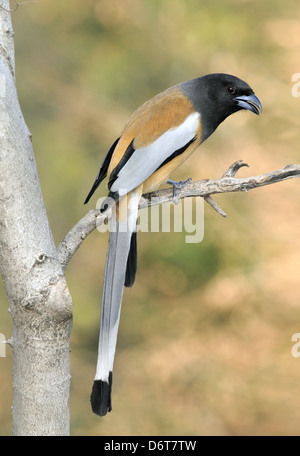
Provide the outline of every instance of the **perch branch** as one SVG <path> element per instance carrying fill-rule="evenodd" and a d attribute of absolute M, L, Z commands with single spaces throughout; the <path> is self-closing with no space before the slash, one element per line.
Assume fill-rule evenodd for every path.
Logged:
<path fill-rule="evenodd" d="M 244 178 L 236 178 L 235 175 L 241 167 L 248 166 L 241 159 L 231 165 L 220 179 L 210 180 L 208 179 L 189 183 L 184 187 L 177 191 L 176 198 L 181 199 L 189 197 L 203 197 L 221 216 L 226 217 L 225 213 L 210 195 L 231 192 L 247 191 L 264 186 L 280 182 L 292 178 L 300 176 L 300 165 L 294 164 L 272 172 L 261 175 Z M 64 269 L 76 251 L 87 236 L 99 226 L 103 223 L 107 223 L 111 216 L 111 209 L 101 215 L 99 208 L 89 211 L 69 232 L 58 247 L 58 257 Z M 174 201 L 173 188 L 171 187 L 146 194 L 141 197 L 139 208 L 144 208 L 155 205 Z"/>

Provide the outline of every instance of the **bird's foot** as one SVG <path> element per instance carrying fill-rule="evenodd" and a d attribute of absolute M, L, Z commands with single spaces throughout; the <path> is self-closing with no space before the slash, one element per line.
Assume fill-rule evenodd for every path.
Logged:
<path fill-rule="evenodd" d="M 180 199 L 179 199 L 178 195 L 178 191 L 183 188 L 189 183 L 191 182 L 192 178 L 188 178 L 187 180 L 183 181 L 176 181 L 168 180 L 167 183 L 173 186 L 173 200 L 174 204 L 178 204 Z"/>

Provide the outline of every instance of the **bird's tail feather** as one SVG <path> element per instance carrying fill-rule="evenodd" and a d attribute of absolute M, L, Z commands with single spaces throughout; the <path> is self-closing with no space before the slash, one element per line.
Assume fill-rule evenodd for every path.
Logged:
<path fill-rule="evenodd" d="M 131 192 L 127 205 L 123 198 L 118 204 L 117 214 L 113 214 L 112 218 L 104 277 L 101 317 L 101 323 L 96 374 L 94 381 L 91 397 L 91 403 L 93 412 L 102 416 L 112 409 L 111 400 L 112 373 L 120 316 L 121 305 L 124 285 L 128 286 L 132 286 L 136 270 L 136 225 L 138 210 L 138 203 L 142 192 L 138 191 Z M 126 205 L 126 215 L 124 218 L 124 207 Z"/>

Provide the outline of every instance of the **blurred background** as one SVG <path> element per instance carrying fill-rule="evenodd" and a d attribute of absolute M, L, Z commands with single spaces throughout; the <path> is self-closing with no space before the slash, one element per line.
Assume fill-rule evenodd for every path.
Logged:
<path fill-rule="evenodd" d="M 246 193 L 220 195 L 215 198 L 228 215 L 225 220 L 206 205 L 204 241 L 199 244 L 185 244 L 185 233 L 140 233 L 138 237 L 139 267 L 135 286 L 124 293 L 113 385 L 113 411 L 102 420 L 91 412 L 89 400 L 96 364 L 102 285 L 108 235 L 94 232 L 85 241 L 68 266 L 66 275 L 73 300 L 74 318 L 71 342 L 71 434 L 79 435 L 300 435 L 300 359 L 292 356 L 292 334 L 300 332 L 300 236 L 300 181 L 294 179 Z M 74 0 L 70 2 L 40 0 L 22 5 L 12 14 L 15 37 L 17 86 L 24 117 L 31 132 L 44 199 L 56 244 L 60 242 L 68 231 L 97 202 L 95 196 L 86 208 L 83 203 L 108 148 L 118 136 L 129 115 L 145 101 L 171 85 L 211 72 L 231 73 L 248 81 L 262 102 L 264 110 L 260 118 L 246 111 L 231 116 L 173 176 L 174 180 L 219 178 L 235 160 L 242 159 L 251 167 L 241 169 L 238 176 L 243 177 L 269 172 L 291 163 L 300 163 L 300 98 L 292 97 L 292 75 L 300 71 L 300 6 L 298 0 L 185 0 Z M 11 434 L 11 352 L 8 346 L 6 358 L 0 358 L 0 435 Z M 11 324 L 6 297 L 1 285 L 0 332 L 10 338 Z M 107 190 L 103 184 L 96 195 L 103 196 Z"/>

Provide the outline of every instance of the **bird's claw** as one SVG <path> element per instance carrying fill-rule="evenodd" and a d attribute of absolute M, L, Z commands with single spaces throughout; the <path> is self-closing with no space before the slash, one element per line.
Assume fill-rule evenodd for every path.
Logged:
<path fill-rule="evenodd" d="M 168 180 L 167 183 L 173 186 L 173 200 L 174 204 L 178 204 L 179 202 L 178 191 L 186 186 L 187 184 L 191 182 L 192 178 L 191 177 L 184 181 L 176 181 Z"/>

